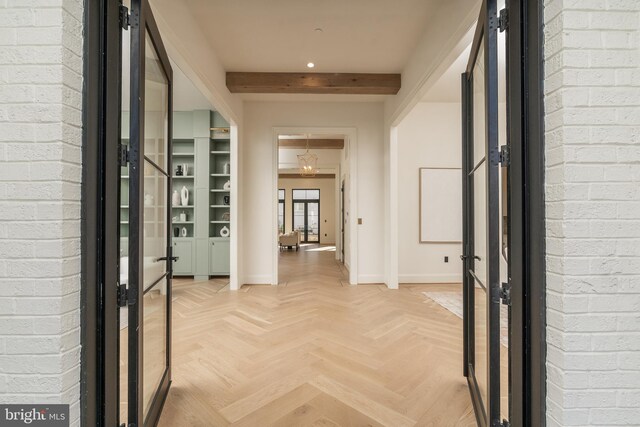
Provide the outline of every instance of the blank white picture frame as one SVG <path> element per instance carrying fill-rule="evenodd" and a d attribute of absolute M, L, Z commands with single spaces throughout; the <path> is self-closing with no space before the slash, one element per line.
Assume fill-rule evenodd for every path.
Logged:
<path fill-rule="evenodd" d="M 419 168 L 419 243 L 457 243 L 462 241 L 462 173 L 460 168 Z"/>

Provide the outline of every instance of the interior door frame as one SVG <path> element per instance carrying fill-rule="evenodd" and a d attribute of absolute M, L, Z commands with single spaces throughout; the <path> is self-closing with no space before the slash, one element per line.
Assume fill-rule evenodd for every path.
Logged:
<path fill-rule="evenodd" d="M 129 286 L 128 290 L 129 318 L 129 337 L 128 348 L 129 362 L 128 391 L 129 424 L 139 426 L 152 426 L 157 424 L 171 383 L 171 359 L 172 243 L 170 202 L 171 198 L 172 144 L 172 98 L 173 86 L 171 65 L 158 28 L 152 13 L 148 0 L 131 0 L 130 20 L 131 24 L 131 53 L 130 146 L 129 161 L 130 165 L 129 196 Z M 167 78 L 168 93 L 167 106 L 168 119 L 167 123 L 166 172 L 167 183 L 165 199 L 167 205 L 165 223 L 166 242 L 165 273 L 158 281 L 166 280 L 166 362 L 166 367 L 159 385 L 155 391 L 146 418 L 143 411 L 144 370 L 144 293 L 144 233 L 144 161 L 155 163 L 145 157 L 145 84 L 146 40 L 147 32 L 153 44 L 161 66 Z M 162 172 L 162 165 L 157 168 Z M 159 286 L 157 282 L 151 286 Z"/>
<path fill-rule="evenodd" d="M 278 203 L 282 205 L 283 211 L 282 219 L 283 219 L 282 233 L 286 233 L 286 189 L 284 189 L 280 188 L 279 190 L 278 188 L 278 193 L 281 191 L 285 192 L 284 193 L 284 198 L 280 199 L 278 195 Z"/>
<path fill-rule="evenodd" d="M 511 296 L 511 328 L 510 335 L 511 367 L 511 384 L 510 415 L 512 424 L 535 427 L 546 425 L 546 270 L 544 178 L 545 174 L 544 151 L 544 97 L 543 2 L 539 0 L 506 0 L 508 13 L 507 60 L 508 131 L 510 146 L 509 185 L 511 189 L 509 204 L 509 236 Z"/>
<path fill-rule="evenodd" d="M 341 208 L 340 217 L 340 221 L 341 243 L 341 253 L 340 260 L 344 265 L 345 261 L 345 252 L 344 248 L 345 244 L 345 182 L 344 177 L 341 181 L 340 192 L 341 196 L 340 201 L 340 210 Z"/>
<path fill-rule="evenodd" d="M 120 171 L 118 160 L 118 143 L 120 136 L 120 74 L 121 54 L 119 12 L 119 3 L 108 0 L 85 0 L 84 5 L 84 67 L 82 150 L 81 221 L 81 351 L 80 406 L 82 426 L 111 427 L 119 423 L 119 384 L 118 380 L 119 360 L 118 350 L 119 334 L 119 322 L 117 298 L 118 273 L 114 266 L 118 266 L 119 206 L 120 201 L 117 193 Z"/>

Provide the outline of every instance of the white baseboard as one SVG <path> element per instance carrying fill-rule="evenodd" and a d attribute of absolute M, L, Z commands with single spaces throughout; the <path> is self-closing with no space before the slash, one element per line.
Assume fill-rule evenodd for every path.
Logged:
<path fill-rule="evenodd" d="M 366 275 L 361 274 L 359 275 L 358 276 L 358 284 L 385 283 L 385 279 L 383 275 L 379 275 L 371 274 L 373 275 L 364 274 Z"/>
<path fill-rule="evenodd" d="M 243 285 L 257 285 L 272 284 L 272 276 L 270 275 L 249 275 L 244 277 Z"/>
<path fill-rule="evenodd" d="M 409 275 L 401 274 L 397 277 L 400 284 L 432 283 L 462 283 L 462 274 L 453 274 L 445 275 L 433 274 L 413 275 Z"/>

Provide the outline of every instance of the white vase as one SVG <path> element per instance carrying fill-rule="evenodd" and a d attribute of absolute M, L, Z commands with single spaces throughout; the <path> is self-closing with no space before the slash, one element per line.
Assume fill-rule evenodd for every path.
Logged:
<path fill-rule="evenodd" d="M 229 190 L 231 187 L 231 185 L 230 180 L 227 180 L 223 186 L 224 191 L 225 190 Z"/>
<path fill-rule="evenodd" d="M 182 237 L 187 237 L 187 229 L 186 227 L 182 227 L 181 232 Z"/>
<path fill-rule="evenodd" d="M 230 233 L 229 227 L 225 226 L 220 230 L 220 236 L 223 237 L 229 237 Z"/>
<path fill-rule="evenodd" d="M 189 190 L 185 187 L 187 186 L 183 186 L 180 193 L 181 201 L 182 206 L 188 206 L 189 202 Z"/>
<path fill-rule="evenodd" d="M 175 206 L 179 206 L 181 201 L 181 199 L 180 195 L 177 190 L 174 190 L 173 194 L 172 195 L 172 205 Z"/>
<path fill-rule="evenodd" d="M 223 173 L 226 174 L 230 174 L 230 163 L 225 163 L 223 169 Z"/>

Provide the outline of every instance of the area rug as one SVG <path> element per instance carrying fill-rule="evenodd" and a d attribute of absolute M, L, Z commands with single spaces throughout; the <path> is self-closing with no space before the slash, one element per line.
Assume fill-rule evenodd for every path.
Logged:
<path fill-rule="evenodd" d="M 463 303 L 462 294 L 457 292 L 426 291 L 421 293 L 461 319 L 463 316 Z M 501 344 L 508 348 L 508 307 L 502 304 L 500 307 L 501 312 L 500 316 Z"/>

